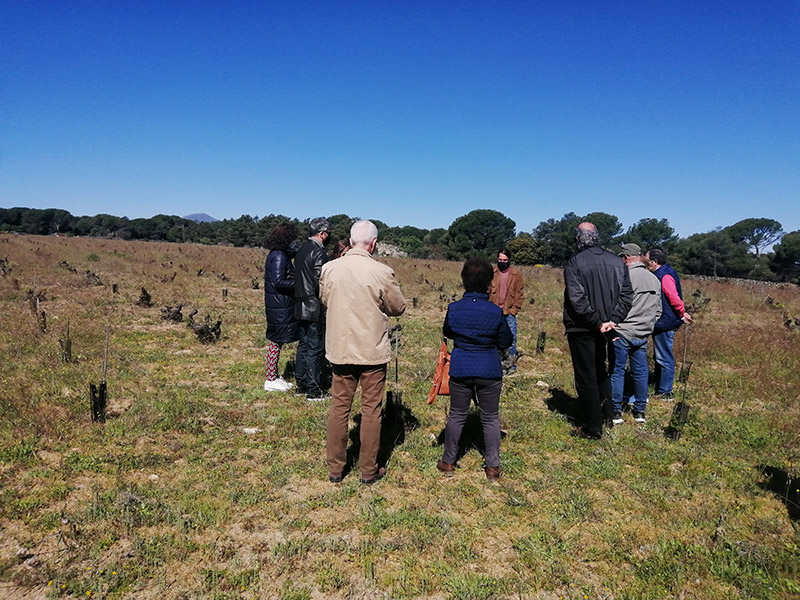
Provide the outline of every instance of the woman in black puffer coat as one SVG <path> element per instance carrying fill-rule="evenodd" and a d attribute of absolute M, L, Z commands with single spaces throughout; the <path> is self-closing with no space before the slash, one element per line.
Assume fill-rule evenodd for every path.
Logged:
<path fill-rule="evenodd" d="M 264 278 L 265 306 L 267 323 L 266 336 L 269 342 L 265 356 L 266 377 L 264 391 L 288 391 L 293 385 L 278 376 L 278 364 L 283 344 L 299 340 L 299 323 L 294 317 L 294 267 L 292 260 L 297 250 L 296 238 L 297 234 L 296 226 L 290 223 L 281 223 L 274 228 L 267 242 L 269 252 L 265 261 Z"/>

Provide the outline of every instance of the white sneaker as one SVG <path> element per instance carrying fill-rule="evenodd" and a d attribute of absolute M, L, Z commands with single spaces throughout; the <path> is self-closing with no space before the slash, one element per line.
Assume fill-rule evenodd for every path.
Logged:
<path fill-rule="evenodd" d="M 278 391 L 283 392 L 288 391 L 294 385 L 286 381 L 280 377 L 274 380 L 265 380 L 264 385 L 264 391 Z"/>

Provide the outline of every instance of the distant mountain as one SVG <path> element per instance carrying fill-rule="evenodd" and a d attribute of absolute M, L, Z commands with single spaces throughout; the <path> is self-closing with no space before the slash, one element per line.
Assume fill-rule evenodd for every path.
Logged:
<path fill-rule="evenodd" d="M 205 213 L 196 213 L 192 214 L 182 217 L 185 219 L 191 220 L 197 222 L 207 222 L 205 223 L 213 222 L 217 222 L 218 220 Z"/>

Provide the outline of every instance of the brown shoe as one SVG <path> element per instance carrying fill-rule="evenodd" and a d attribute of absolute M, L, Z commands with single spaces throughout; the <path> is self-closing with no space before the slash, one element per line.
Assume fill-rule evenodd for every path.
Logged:
<path fill-rule="evenodd" d="M 439 471 L 446 477 L 453 477 L 455 470 L 455 464 L 446 463 L 439 459 L 436 466 Z"/>
<path fill-rule="evenodd" d="M 490 481 L 496 481 L 501 477 L 501 472 L 499 467 L 487 467 L 484 469 L 487 479 Z"/>
<path fill-rule="evenodd" d="M 386 468 L 379 468 L 377 472 L 373 477 L 369 478 L 361 478 L 360 483 L 367 485 L 371 485 L 380 480 L 385 476 L 386 472 Z"/>

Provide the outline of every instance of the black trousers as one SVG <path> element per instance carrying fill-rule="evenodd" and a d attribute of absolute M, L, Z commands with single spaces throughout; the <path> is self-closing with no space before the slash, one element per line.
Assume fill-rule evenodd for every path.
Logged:
<path fill-rule="evenodd" d="M 613 362 L 613 346 L 606 336 L 599 332 L 573 333 L 567 334 L 573 366 L 576 389 L 582 412 L 582 426 L 585 433 L 602 435 L 603 421 L 611 417 L 611 392 L 609 359 Z"/>

